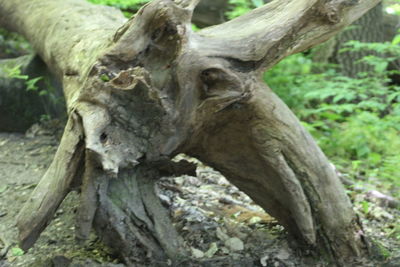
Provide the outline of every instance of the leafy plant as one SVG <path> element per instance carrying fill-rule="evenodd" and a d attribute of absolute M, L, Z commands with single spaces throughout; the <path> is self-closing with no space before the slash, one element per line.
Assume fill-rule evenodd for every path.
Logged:
<path fill-rule="evenodd" d="M 20 256 L 24 255 L 24 252 L 21 248 L 17 247 L 13 247 L 12 249 L 11 247 L 11 252 L 12 256 Z"/>
<path fill-rule="evenodd" d="M 96 4 L 106 5 L 115 7 L 122 10 L 123 12 L 126 17 L 130 17 L 138 11 L 141 6 L 150 1 L 151 0 L 87 0 L 90 2 Z"/>
<path fill-rule="evenodd" d="M 51 102 L 43 101 L 43 106 L 46 111 L 46 114 L 42 115 L 42 118 L 50 118 L 51 109 L 51 105 L 58 106 L 63 100 L 56 92 L 57 89 L 53 87 L 49 79 L 41 76 L 32 78 L 31 79 L 28 75 L 22 74 L 21 67 L 20 65 L 9 67 L 3 67 L 2 69 L 9 78 L 23 80 L 25 85 L 25 90 L 35 92 L 40 96 L 45 96 Z M 40 81 L 43 81 L 43 88 L 40 88 L 37 83 Z"/>
<path fill-rule="evenodd" d="M 39 87 L 37 86 L 37 82 L 43 79 L 43 77 L 36 77 L 31 79 L 30 80 L 28 75 L 26 75 L 22 74 L 21 68 L 20 64 L 10 68 L 5 67 L 4 70 L 6 74 L 9 78 L 20 79 L 25 81 L 26 89 L 28 91 L 38 91 Z M 44 94 L 45 90 L 39 91 L 39 95 L 43 95 L 48 93 L 47 92 L 45 93 Z"/>
<path fill-rule="evenodd" d="M 32 52 L 32 50 L 29 43 L 20 35 L 16 33 L 6 31 L 6 30 L 0 28 L 0 56 L 5 57 L 14 57 L 18 56 Z"/>
<path fill-rule="evenodd" d="M 259 7 L 263 5 L 264 4 L 263 0 L 229 0 L 230 9 L 226 14 L 226 16 L 230 19 L 240 16 L 257 7 Z"/>
<path fill-rule="evenodd" d="M 20 65 L 16 65 L 16 66 L 9 68 L 4 68 L 4 70 L 6 74 L 9 78 L 12 78 L 26 80 L 30 77 L 27 75 L 23 75 L 21 70 L 21 66 Z"/>
<path fill-rule="evenodd" d="M 388 64 L 392 61 L 400 58 L 400 50 L 396 40 L 391 43 L 361 43 L 354 41 L 348 43 L 346 49 L 355 51 L 364 50 L 373 51 L 372 55 L 366 57 L 362 60 L 373 67 L 373 71 L 369 73 L 359 73 L 358 78 L 352 78 L 341 75 L 334 66 L 328 66 L 324 73 L 312 73 L 315 65 L 307 56 L 299 54 L 289 57 L 278 64 L 264 75 L 264 79 L 271 87 L 292 109 L 302 121 L 304 126 L 312 133 L 325 153 L 340 169 L 354 177 L 377 178 L 387 190 L 400 187 L 400 171 L 398 167 L 400 162 L 400 87 L 391 83 L 390 76 L 395 72 L 387 70 Z M 393 190 L 400 197 L 398 190 Z"/>

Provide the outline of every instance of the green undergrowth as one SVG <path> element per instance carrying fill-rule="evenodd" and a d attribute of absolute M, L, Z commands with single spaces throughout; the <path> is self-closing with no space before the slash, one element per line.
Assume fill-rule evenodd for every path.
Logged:
<path fill-rule="evenodd" d="M 240 16 L 248 12 L 253 9 L 261 6 L 265 4 L 263 0 L 229 0 L 229 10 L 226 14 L 227 19 L 232 19 L 236 17 Z"/>
<path fill-rule="evenodd" d="M 0 28 L 0 58 L 9 58 L 16 57 L 21 55 L 28 54 L 32 52 L 32 48 L 31 48 L 29 43 L 20 35 L 16 33 L 10 32 L 4 29 Z"/>
<path fill-rule="evenodd" d="M 400 173 L 400 86 L 392 84 L 390 78 L 395 72 L 387 70 L 388 64 L 392 61 L 400 58 L 400 51 L 396 39 L 391 43 L 367 44 L 354 41 L 348 43 L 347 50 L 359 50 L 366 49 L 374 51 L 376 55 L 364 57 L 363 61 L 374 67 L 370 73 L 359 73 L 357 78 L 352 78 L 341 75 L 336 66 L 325 66 L 324 73 L 312 73 L 316 66 L 306 55 L 298 54 L 289 57 L 281 62 L 272 69 L 265 73 L 264 78 L 270 87 L 281 97 L 300 119 L 306 128 L 310 131 L 326 154 L 342 172 L 349 174 L 353 178 L 368 181 L 379 181 L 379 186 L 399 197 Z"/>
<path fill-rule="evenodd" d="M 119 9 L 123 12 L 125 16 L 129 18 L 139 10 L 141 6 L 150 1 L 151 0 L 87 0 L 90 2 L 96 4 L 112 6 Z"/>

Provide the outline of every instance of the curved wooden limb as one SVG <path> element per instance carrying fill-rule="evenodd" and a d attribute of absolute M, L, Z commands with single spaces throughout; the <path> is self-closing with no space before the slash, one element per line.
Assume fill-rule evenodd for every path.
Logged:
<path fill-rule="evenodd" d="M 285 57 L 291 54 L 303 51 L 327 40 L 346 26 L 360 17 L 366 12 L 380 2 L 380 0 L 365 0 L 361 1 L 343 0 L 275 0 L 259 8 L 253 10 L 235 19 L 222 24 L 199 31 L 198 42 L 203 43 L 208 39 L 210 43 L 202 48 L 208 47 L 210 55 L 215 56 L 235 59 L 255 64 L 254 68 L 268 69 Z"/>
<path fill-rule="evenodd" d="M 268 88 L 254 90 L 250 99 L 219 112 L 215 114 L 213 120 L 201 128 L 201 135 L 193 137 L 193 143 L 186 153 L 194 156 L 217 169 L 262 207 L 279 221 L 300 244 L 313 250 L 322 248 L 332 261 L 340 264 L 366 254 L 366 247 L 361 226 L 352 210 L 351 204 L 338 177 L 323 153 L 285 104 Z"/>
<path fill-rule="evenodd" d="M 56 210 L 71 189 L 71 185 L 75 182 L 75 180 L 80 178 L 80 172 L 83 166 L 84 145 L 82 125 L 78 116 L 73 113 L 69 119 L 64 131 L 62 139 L 53 161 L 43 177 L 20 212 L 17 219 L 17 225 L 19 232 L 20 247 L 25 250 L 29 249 L 34 243 L 42 232 L 52 219 Z"/>

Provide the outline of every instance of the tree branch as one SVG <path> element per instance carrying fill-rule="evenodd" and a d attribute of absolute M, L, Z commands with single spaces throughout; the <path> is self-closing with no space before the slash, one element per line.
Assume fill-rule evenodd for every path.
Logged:
<path fill-rule="evenodd" d="M 82 158 L 84 152 L 82 127 L 77 116 L 72 116 L 68 122 L 58 150 L 52 163 L 26 203 L 18 215 L 17 224 L 19 231 L 20 247 L 25 250 L 31 247 L 44 229 L 52 219 L 55 212 L 65 197 L 71 190 L 72 185 L 80 176 Z"/>
<path fill-rule="evenodd" d="M 332 0 L 328 1 L 316 0 L 276 0 L 235 19 L 219 25 L 201 30 L 198 34 L 196 43 L 208 46 L 204 48 L 209 56 L 227 57 L 243 61 L 250 61 L 255 62 L 255 68 L 267 69 L 285 57 L 312 47 L 328 39 L 349 24 L 361 16 L 381 0 L 365 0 L 361 1 L 345 0 Z"/>

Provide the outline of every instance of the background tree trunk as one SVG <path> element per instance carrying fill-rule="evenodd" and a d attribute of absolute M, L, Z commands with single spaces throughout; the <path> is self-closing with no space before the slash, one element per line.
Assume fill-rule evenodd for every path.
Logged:
<path fill-rule="evenodd" d="M 222 23 L 222 22 L 226 21 L 225 14 L 228 9 L 228 1 L 224 0 L 205 0 L 201 1 L 194 11 L 193 18 L 192 20 L 195 25 L 201 27 L 201 28 Z"/>
<path fill-rule="evenodd" d="M 172 163 L 171 158 L 182 151 L 195 156 L 221 172 L 268 212 L 276 217 L 301 246 L 328 256 L 332 262 L 342 265 L 367 254 L 366 244 L 361 227 L 339 180 L 323 153 L 288 108 L 260 79 L 261 73 L 288 55 L 302 51 L 327 39 L 375 5 L 378 0 L 355 1 L 340 1 L 278 0 L 231 21 L 194 33 L 191 29 L 192 12 L 198 0 L 178 1 L 160 0 L 149 3 L 127 22 L 117 10 L 92 5 L 76 0 L 61 1 L 47 0 L 0 0 L 0 24 L 23 34 L 63 83 L 69 118 L 60 146 L 53 162 L 21 212 L 18 221 L 22 249 L 30 248 L 49 222 L 58 206 L 72 188 L 80 185 L 82 203 L 77 216 L 77 236 L 83 239 L 87 236 L 93 222 L 103 240 L 116 249 L 128 264 L 134 264 L 137 250 L 125 249 L 143 246 L 154 260 L 165 263 L 168 257 L 178 263 L 185 250 L 154 193 L 154 180 L 164 173 L 181 173 L 192 169 L 188 163 Z"/>
<path fill-rule="evenodd" d="M 366 43 L 383 42 L 389 41 L 390 42 L 397 33 L 398 23 L 399 21 L 397 16 L 390 15 L 383 12 L 383 4 L 380 3 L 344 30 L 334 38 L 319 46 L 313 50 L 313 60 L 317 62 L 337 64 L 341 72 L 345 75 L 351 77 L 357 77 L 357 73 L 366 72 L 368 73 L 373 72 L 373 66 L 361 61 L 361 59 L 368 55 L 375 54 L 377 52 L 364 50 L 360 51 L 340 51 L 346 48 L 346 42 L 354 40 Z M 393 68 L 398 70 L 398 67 Z"/>
<path fill-rule="evenodd" d="M 337 46 L 331 60 L 332 62 L 340 65 L 343 74 L 350 77 L 356 77 L 359 72 L 372 72 L 374 67 L 364 62 L 360 62 L 364 57 L 375 52 L 369 51 L 353 51 L 339 52 L 344 48 L 346 43 L 352 40 L 356 40 L 362 42 L 366 42 L 370 43 L 375 42 L 384 42 L 383 17 L 382 2 L 368 12 L 349 27 L 340 33 L 337 37 Z"/>

